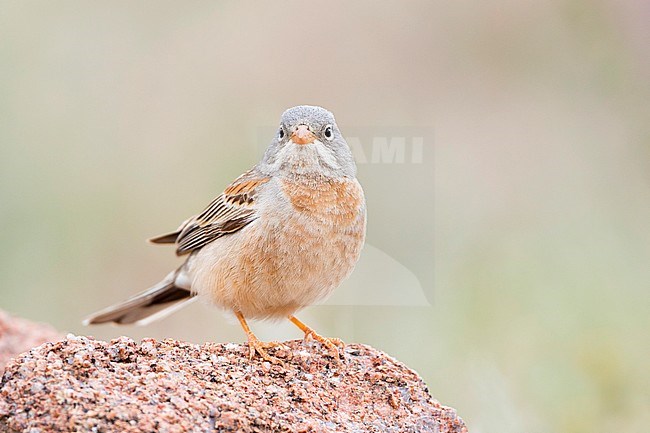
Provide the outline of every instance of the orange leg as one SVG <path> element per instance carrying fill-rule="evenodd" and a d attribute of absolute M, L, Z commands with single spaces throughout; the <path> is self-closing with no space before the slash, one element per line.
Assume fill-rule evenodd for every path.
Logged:
<path fill-rule="evenodd" d="M 270 342 L 266 343 L 259 340 L 253 333 L 247 323 L 242 313 L 238 311 L 234 312 L 247 336 L 249 348 L 249 358 L 252 360 L 256 352 L 265 360 L 275 364 L 284 364 L 280 360 L 268 354 L 266 349 L 275 347 L 282 344 L 275 342 Z"/>
<path fill-rule="evenodd" d="M 332 338 L 324 337 L 318 334 L 311 328 L 292 315 L 287 318 L 300 329 L 304 332 L 304 339 L 306 340 L 311 337 L 315 340 L 320 342 L 327 348 L 328 348 L 333 357 L 338 361 L 340 353 L 338 349 L 345 346 L 344 342 L 337 338 Z"/>

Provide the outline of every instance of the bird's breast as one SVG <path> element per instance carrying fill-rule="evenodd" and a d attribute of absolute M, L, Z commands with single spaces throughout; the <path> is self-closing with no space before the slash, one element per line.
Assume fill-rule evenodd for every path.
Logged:
<path fill-rule="evenodd" d="M 294 211 L 317 223 L 343 228 L 355 224 L 358 220 L 360 213 L 365 212 L 365 201 L 362 188 L 356 179 L 343 178 L 341 179 L 331 179 L 316 181 L 298 181 L 282 180 L 281 185 L 282 191 L 289 201 Z"/>

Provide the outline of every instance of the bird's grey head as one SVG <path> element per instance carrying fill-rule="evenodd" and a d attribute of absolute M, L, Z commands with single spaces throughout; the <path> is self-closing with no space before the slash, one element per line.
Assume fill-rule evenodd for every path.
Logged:
<path fill-rule="evenodd" d="M 271 175 L 275 174 L 289 176 L 307 176 L 322 175 L 328 177 L 354 177 L 356 173 L 356 167 L 350 149 L 338 128 L 332 113 L 320 107 L 303 105 L 291 108 L 285 111 L 281 118 L 280 125 L 259 166 L 260 170 Z"/>

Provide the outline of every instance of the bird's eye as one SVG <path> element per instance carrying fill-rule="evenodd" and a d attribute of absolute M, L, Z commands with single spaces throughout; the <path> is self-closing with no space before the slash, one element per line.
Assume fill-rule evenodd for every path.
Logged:
<path fill-rule="evenodd" d="M 281 127 L 278 132 L 278 136 L 281 141 L 285 136 L 285 133 L 284 128 Z"/>
<path fill-rule="evenodd" d="M 333 137 L 333 130 L 331 125 L 327 125 L 324 131 L 324 135 L 326 139 L 331 140 Z"/>

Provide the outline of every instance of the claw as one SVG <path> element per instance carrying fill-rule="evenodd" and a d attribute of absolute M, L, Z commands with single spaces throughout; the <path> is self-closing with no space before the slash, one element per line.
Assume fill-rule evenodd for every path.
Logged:
<path fill-rule="evenodd" d="M 275 357 L 269 355 L 266 349 L 278 347 L 285 348 L 280 342 L 270 342 L 266 343 L 259 340 L 250 329 L 242 313 L 237 311 L 236 310 L 235 314 L 248 337 L 249 353 L 249 358 L 251 361 L 254 357 L 256 352 L 265 360 L 273 364 L 284 365 L 282 361 Z"/>
<path fill-rule="evenodd" d="M 321 343 L 328 349 L 330 353 L 333 358 L 339 360 L 340 356 L 339 348 L 344 348 L 345 344 L 338 338 L 334 338 L 324 337 L 318 334 L 311 329 L 305 333 L 303 340 L 307 341 L 311 338 Z"/>
<path fill-rule="evenodd" d="M 345 343 L 338 338 L 332 338 L 324 337 L 315 332 L 313 329 L 303 323 L 294 316 L 289 316 L 289 320 L 301 329 L 304 333 L 304 341 L 307 341 L 311 338 L 319 342 L 329 350 L 331 356 L 336 360 L 337 364 L 341 364 L 339 349 L 343 349 L 345 347 Z"/>
<path fill-rule="evenodd" d="M 268 354 L 267 349 L 278 347 L 284 347 L 281 343 L 277 342 L 263 342 L 256 337 L 252 332 L 247 333 L 248 337 L 249 353 L 249 358 L 251 361 L 254 357 L 256 352 L 265 360 L 273 364 L 284 365 L 284 363 L 279 359 Z"/>

